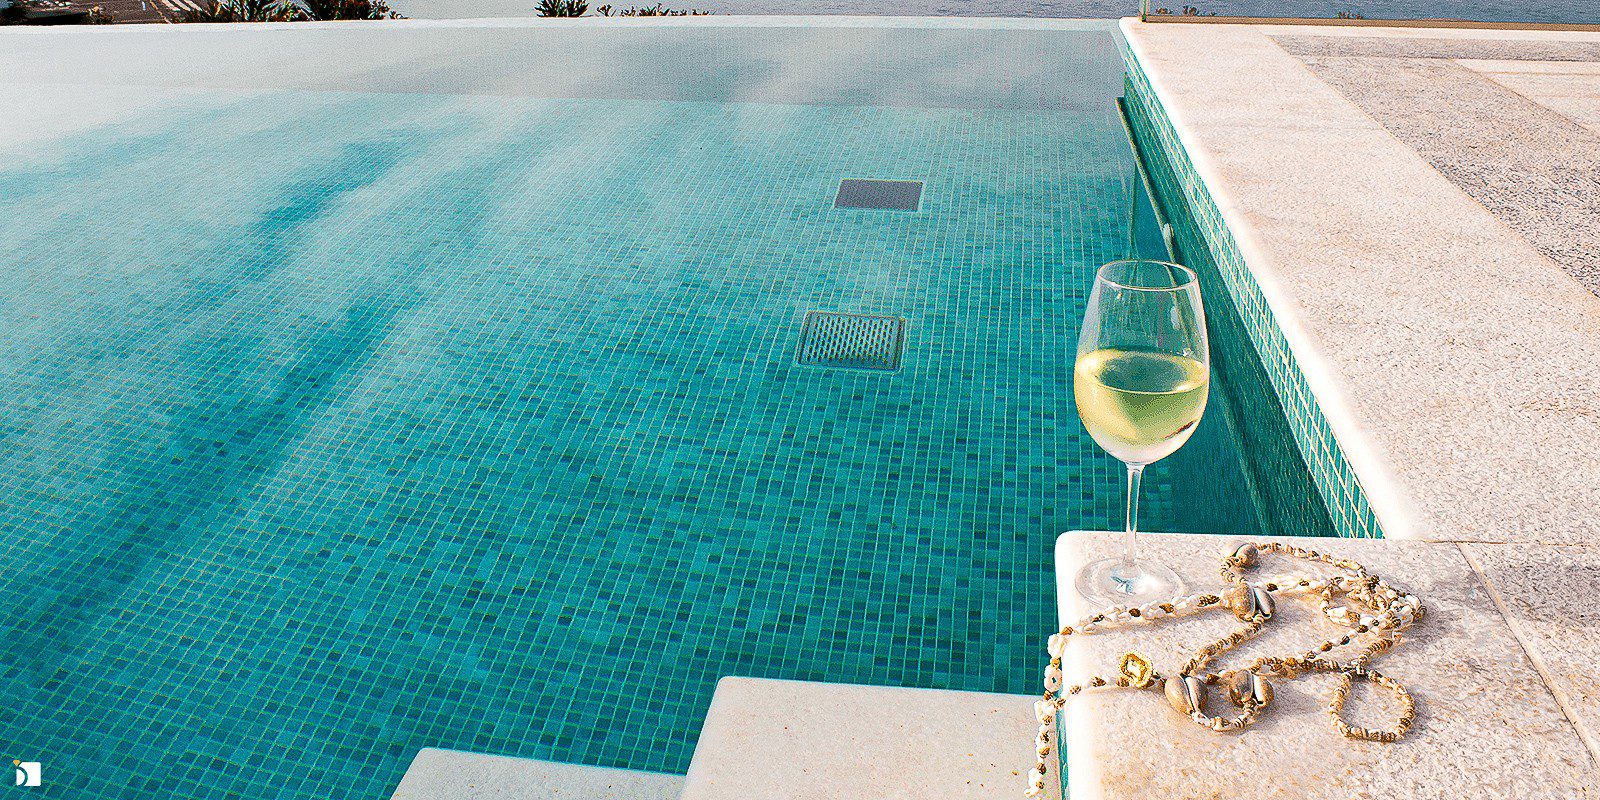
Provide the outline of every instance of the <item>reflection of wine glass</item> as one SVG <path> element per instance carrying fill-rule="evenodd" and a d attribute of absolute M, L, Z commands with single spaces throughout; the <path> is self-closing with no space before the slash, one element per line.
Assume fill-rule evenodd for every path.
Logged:
<path fill-rule="evenodd" d="M 1106 263 L 1097 273 L 1080 334 L 1074 377 L 1074 394 L 1080 419 L 1098 445 L 1127 465 L 1129 478 L 1124 549 L 1122 555 L 1088 564 L 1076 575 L 1076 587 L 1087 599 L 1104 604 L 1140 604 L 1171 598 L 1183 590 L 1176 572 L 1161 564 L 1135 558 L 1140 481 L 1144 467 L 1177 451 L 1190 437 L 1206 409 L 1209 381 L 1209 355 L 1201 297 L 1195 273 L 1183 266 L 1159 261 L 1135 260 Z"/>

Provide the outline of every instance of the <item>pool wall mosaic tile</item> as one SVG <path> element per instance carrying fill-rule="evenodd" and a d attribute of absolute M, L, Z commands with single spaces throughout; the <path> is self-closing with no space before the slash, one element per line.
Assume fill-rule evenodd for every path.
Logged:
<path fill-rule="evenodd" d="M 1122 53 L 1128 71 L 1125 108 L 1163 208 L 1173 226 L 1179 253 L 1217 288 L 1206 295 L 1212 299 L 1225 292 L 1256 351 L 1267 382 L 1275 392 L 1295 445 L 1339 536 L 1379 538 L 1383 532 L 1361 486 L 1308 385 L 1273 314 L 1222 217 L 1221 211 L 1196 171 L 1136 57 L 1124 43 Z M 1253 458 L 1267 465 L 1291 457 L 1282 447 L 1265 438 L 1246 444 Z M 1314 524 L 1318 509 L 1303 506 L 1291 509 L 1281 523 L 1293 528 Z M 1263 480 L 1295 471 L 1268 469 L 1262 474 Z M 1293 498 L 1294 491 L 1272 493 Z"/>
<path fill-rule="evenodd" d="M 1107 260 L 1157 253 L 1114 103 L 1123 81 L 1111 28 L 1003 32 L 785 28 L 761 32 L 720 26 L 716 35 L 635 28 L 442 29 L 398 25 L 105 30 L 66 62 L 106 78 L 60 99 L 61 88 L 0 84 L 0 102 L 77 122 L 0 160 L 0 194 L 29 214 L 0 215 L 0 521 L 8 540 L 0 562 L 0 739 L 15 757 L 46 762 L 45 798 L 383 798 L 421 746 L 663 771 L 685 768 L 717 678 L 726 675 L 1032 693 L 1054 612 L 1051 550 L 1059 532 L 1121 524 L 1124 470 L 1084 434 L 1071 403 L 1072 354 L 1094 268 Z M 1149 529 L 1250 534 L 1268 528 L 1270 490 L 1241 459 L 1238 442 L 1270 429 L 1250 416 L 1249 350 L 1217 342 L 1216 404 L 1185 448 L 1149 470 L 1142 518 Z M 905 319 L 905 350 L 897 372 L 798 365 L 800 329 L 813 309 Z M 841 178 L 905 175 L 927 181 L 916 213 L 834 209 Z M 61 57 L 30 32 L 0 48 L 0 66 Z M 636 80 L 642 53 L 671 69 Z M 113 105 L 115 123 L 72 115 Z"/>
<path fill-rule="evenodd" d="M 1113 107 L 1114 81 L 1100 113 L 294 92 L 176 102 L 129 122 L 38 149 L 0 169 L 0 190 L 39 213 L 0 221 L 13 268 L 1 273 L 0 516 L 10 538 L 0 578 L 0 742 L 50 765 L 45 797 L 382 797 L 424 745 L 665 772 L 684 769 L 717 677 L 731 675 L 1032 693 L 1043 634 L 1053 626 L 1051 544 L 1062 530 L 1114 527 L 1121 520 L 1123 469 L 1083 434 L 1071 405 L 1071 356 L 1093 268 L 1128 254 L 1128 149 Z M 1152 529 L 1245 531 L 1256 517 L 1214 463 L 1239 460 L 1225 424 L 1205 422 L 1185 450 L 1151 469 L 1145 518 Z M 798 366 L 798 331 L 813 308 L 906 318 L 909 344 L 897 373 Z M 841 176 L 901 173 L 909 163 L 929 182 L 919 213 L 842 212 L 832 206 Z"/>

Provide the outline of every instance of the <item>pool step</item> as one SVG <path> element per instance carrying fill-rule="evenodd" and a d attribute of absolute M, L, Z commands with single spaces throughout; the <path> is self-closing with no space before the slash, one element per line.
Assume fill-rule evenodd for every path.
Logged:
<path fill-rule="evenodd" d="M 391 799 L 398 800 L 677 800 L 685 783 L 683 776 L 559 763 L 425 747 L 416 755 Z"/>
<path fill-rule="evenodd" d="M 1032 717 L 1032 696 L 801 682 L 731 677 L 719 682 L 688 772 L 681 800 L 882 800 L 886 798 L 937 798 L 941 800 L 1017 800 L 1025 787 L 1037 726 Z M 1050 780 L 1046 797 L 1059 799 L 1059 787 Z"/>

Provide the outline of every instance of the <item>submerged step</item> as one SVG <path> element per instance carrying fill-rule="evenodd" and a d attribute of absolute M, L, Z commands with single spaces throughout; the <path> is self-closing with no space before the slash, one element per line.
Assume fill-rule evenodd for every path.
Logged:
<path fill-rule="evenodd" d="M 560 763 L 425 747 L 416 755 L 391 800 L 633 800 L 677 800 L 685 778 L 675 775 Z"/>
<path fill-rule="evenodd" d="M 754 797 L 788 800 L 881 800 L 885 798 L 937 798 L 941 800 L 1017 800 L 1024 790 L 1037 724 L 1032 717 L 1032 696 L 787 681 L 732 677 L 719 682 L 688 772 L 682 800 L 747 800 Z M 1050 784 L 1046 798 L 1059 798 L 1059 787 Z"/>

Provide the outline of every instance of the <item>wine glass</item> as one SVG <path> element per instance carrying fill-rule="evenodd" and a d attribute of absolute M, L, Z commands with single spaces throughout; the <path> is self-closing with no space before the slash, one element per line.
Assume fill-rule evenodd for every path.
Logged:
<path fill-rule="evenodd" d="M 1207 402 L 1209 382 L 1209 352 L 1201 296 L 1195 272 L 1181 265 L 1153 260 L 1128 260 L 1109 263 L 1098 269 L 1081 330 L 1074 373 L 1074 395 L 1080 419 L 1097 445 L 1127 465 L 1129 481 L 1123 553 L 1085 566 L 1076 576 L 1075 585 L 1084 598 L 1103 605 L 1139 605 L 1174 597 L 1182 591 L 1182 582 L 1171 568 L 1136 556 L 1139 493 L 1143 468 L 1175 452 L 1187 442 L 1202 417 Z"/>

